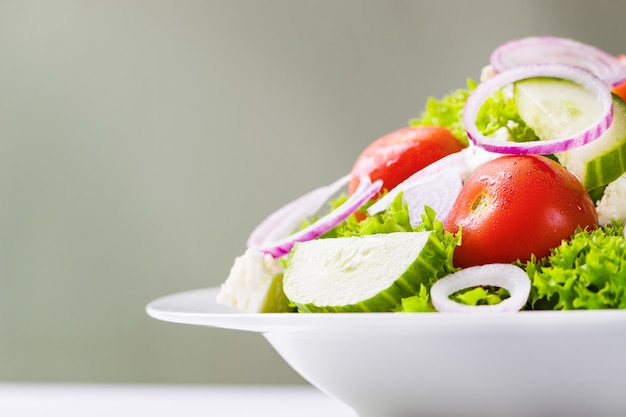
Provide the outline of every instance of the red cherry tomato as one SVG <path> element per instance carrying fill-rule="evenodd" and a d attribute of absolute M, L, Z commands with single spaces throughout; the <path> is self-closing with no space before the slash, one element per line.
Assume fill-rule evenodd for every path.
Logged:
<path fill-rule="evenodd" d="M 593 228 L 599 224 L 594 204 L 578 179 L 568 170 L 556 162 L 543 156 L 530 155 L 526 156 L 503 156 L 483 165 L 466 181 L 445 222 L 445 229 L 453 233 L 461 229 L 461 245 L 455 249 L 453 260 L 454 266 L 463 267 L 492 263 L 511 263 L 517 260 L 524 262 L 530 259 L 532 254 L 539 258 L 549 255 L 550 249 L 558 246 L 563 239 L 569 239 L 578 226 L 585 228 Z"/>
<path fill-rule="evenodd" d="M 384 136 L 371 143 L 361 154 L 356 161 L 351 172 L 352 178 L 348 190 L 351 195 L 358 186 L 360 176 L 367 175 L 374 181 L 382 179 L 384 189 L 390 190 L 417 171 L 445 156 L 459 151 L 465 147 L 448 129 L 437 126 L 419 126 L 399 129 Z"/>

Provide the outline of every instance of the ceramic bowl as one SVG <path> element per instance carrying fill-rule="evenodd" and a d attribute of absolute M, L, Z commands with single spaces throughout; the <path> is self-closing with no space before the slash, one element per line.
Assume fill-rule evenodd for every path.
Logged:
<path fill-rule="evenodd" d="M 172 322 L 257 332 L 262 334 L 291 367 L 317 388 L 351 407 L 361 417 L 615 417 L 626 413 L 626 310 L 521 312 L 508 314 L 377 313 L 311 314 L 244 314 L 235 312 L 214 302 L 219 288 L 209 288 L 166 296 L 149 303 L 146 311 L 155 318 Z"/>

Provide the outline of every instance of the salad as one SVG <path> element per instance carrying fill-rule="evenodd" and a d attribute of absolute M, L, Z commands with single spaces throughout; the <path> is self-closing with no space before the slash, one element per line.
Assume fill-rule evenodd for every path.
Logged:
<path fill-rule="evenodd" d="M 217 301 L 243 312 L 516 312 L 522 310 L 547 310 L 626 308 L 626 94 L 626 56 L 615 56 L 597 48 L 570 39 L 542 36 L 509 41 L 495 49 L 479 78 L 441 98 L 428 98 L 421 114 L 405 126 L 372 142 L 357 158 L 349 174 L 326 186 L 313 190 L 272 213 L 251 232 L 245 253 L 236 258 L 227 279 L 221 286 Z"/>

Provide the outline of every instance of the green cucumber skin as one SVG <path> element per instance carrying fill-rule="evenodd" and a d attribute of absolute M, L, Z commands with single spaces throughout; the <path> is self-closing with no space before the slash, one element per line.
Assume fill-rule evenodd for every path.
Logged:
<path fill-rule="evenodd" d="M 556 159 L 578 177 L 587 191 L 598 189 L 619 178 L 626 170 L 626 103 L 613 93 L 614 118 L 612 126 L 600 138 L 584 146 L 560 153 L 555 154 Z M 519 89 L 529 85 L 531 94 L 560 94 L 559 88 L 564 88 L 573 83 L 564 80 L 548 78 L 522 80 L 515 84 L 515 92 L 519 113 L 528 125 L 541 137 L 541 132 L 544 128 L 534 120 L 535 113 L 522 106 L 525 101 L 519 101 L 524 95 L 519 95 Z M 559 136 L 559 132 L 542 132 L 544 133 Z M 564 94 L 562 98 L 564 101 L 568 94 Z M 541 95 L 537 96 L 541 100 Z"/>
<path fill-rule="evenodd" d="M 368 299 L 354 304 L 339 306 L 322 306 L 292 302 L 301 313 L 317 313 L 321 312 L 332 313 L 368 312 L 391 312 L 400 305 L 402 299 L 419 293 L 421 284 L 429 288 L 436 279 L 442 267 L 447 261 L 447 255 L 443 243 L 436 238 L 435 234 L 431 233 L 418 257 L 396 281 L 387 289 Z"/>
<path fill-rule="evenodd" d="M 587 162 L 584 173 L 580 173 L 584 187 L 588 190 L 592 190 L 607 184 L 615 180 L 621 176 L 626 169 L 626 133 L 622 128 L 621 137 L 614 139 L 615 148 L 599 157 Z M 614 94 L 613 98 L 614 110 L 614 119 L 613 123 L 619 123 L 626 124 L 626 103 Z M 567 168 L 567 155 L 563 158 L 563 163 Z M 585 150 L 583 146 L 580 150 Z"/>

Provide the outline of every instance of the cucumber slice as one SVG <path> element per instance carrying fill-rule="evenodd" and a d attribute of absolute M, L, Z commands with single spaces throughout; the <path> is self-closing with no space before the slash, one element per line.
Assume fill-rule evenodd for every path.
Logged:
<path fill-rule="evenodd" d="M 606 185 L 620 177 L 626 170 L 626 103 L 618 97 L 613 95 L 614 113 L 613 122 L 607 131 L 594 141 L 578 148 L 556 155 L 559 162 L 575 174 L 580 179 L 587 190 L 593 190 Z"/>
<path fill-rule="evenodd" d="M 515 82 L 514 91 L 516 103 L 520 116 L 540 139 L 551 139 L 562 137 L 571 136 L 584 130 L 601 116 L 601 106 L 591 92 L 571 81 L 551 78 L 533 78 Z"/>
<path fill-rule="evenodd" d="M 347 312 L 392 311 L 401 303 L 402 298 L 418 294 L 422 284 L 430 287 L 447 258 L 443 245 L 432 232 L 399 232 L 395 233 L 315 240 L 296 244 L 290 256 L 290 261 L 285 271 L 283 286 L 286 296 L 301 312 Z"/>
<path fill-rule="evenodd" d="M 601 107 L 592 94 L 582 87 L 570 81 L 547 78 L 532 78 L 515 83 L 515 98 L 520 116 L 541 140 L 574 135 L 595 122 L 600 117 Z M 592 190 L 607 184 L 620 176 L 626 169 L 626 104 L 618 97 L 613 95 L 614 117 L 611 127 L 601 136 L 589 144 L 555 155 L 559 162 L 575 174 L 581 181 L 587 190 Z"/>

